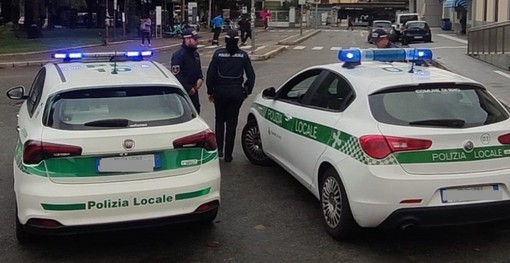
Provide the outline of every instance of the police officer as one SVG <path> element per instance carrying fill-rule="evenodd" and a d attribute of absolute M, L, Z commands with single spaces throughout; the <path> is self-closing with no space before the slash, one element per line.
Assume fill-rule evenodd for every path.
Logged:
<path fill-rule="evenodd" d="M 373 42 L 377 47 L 378 48 L 398 48 L 398 46 L 394 44 L 394 43 L 390 41 L 388 33 L 385 30 L 381 29 L 377 29 L 373 31 L 371 35 L 371 38 Z"/>
<path fill-rule="evenodd" d="M 215 130 L 217 143 L 220 157 L 224 157 L 225 162 L 231 162 L 240 108 L 245 98 L 252 92 L 255 81 L 255 74 L 248 53 L 238 48 L 238 42 L 240 37 L 237 29 L 230 29 L 225 36 L 225 40 L 226 44 L 225 48 L 218 49 L 214 54 L 207 71 L 207 77 L 206 82 L 209 101 L 214 103 L 215 109 Z M 244 74 L 246 74 L 246 80 L 244 83 Z"/>
<path fill-rule="evenodd" d="M 180 48 L 172 55 L 171 62 L 171 71 L 177 78 L 181 84 L 188 93 L 198 114 L 200 114 L 200 105 L 198 91 L 201 87 L 203 82 L 203 75 L 201 67 L 200 58 L 197 48 L 198 40 L 201 36 L 192 28 L 188 28 L 182 33 L 183 42 Z"/>

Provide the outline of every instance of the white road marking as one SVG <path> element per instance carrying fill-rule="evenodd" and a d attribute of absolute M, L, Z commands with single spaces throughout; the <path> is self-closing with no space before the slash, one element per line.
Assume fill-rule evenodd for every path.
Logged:
<path fill-rule="evenodd" d="M 197 49 L 198 48 L 206 47 L 206 45 L 197 45 Z"/>
<path fill-rule="evenodd" d="M 261 46 L 257 48 L 256 48 L 254 52 L 255 52 L 262 49 L 266 47 L 267 46 Z"/>
<path fill-rule="evenodd" d="M 321 50 L 324 48 L 321 46 L 315 46 L 311 49 L 314 50 Z"/>
<path fill-rule="evenodd" d="M 342 49 L 342 47 L 331 47 L 330 50 L 334 51 L 338 51 Z"/>
<path fill-rule="evenodd" d="M 463 39 L 448 35 L 444 34 L 437 34 L 435 35 L 440 36 L 457 42 L 465 44 L 468 44 L 468 41 Z"/>
<path fill-rule="evenodd" d="M 494 72 L 500 75 L 510 79 L 510 74 L 508 74 L 498 70 L 495 70 Z"/>
<path fill-rule="evenodd" d="M 209 49 L 218 48 L 218 46 L 216 45 L 209 45 L 211 46 L 207 46 L 204 48 Z"/>
<path fill-rule="evenodd" d="M 244 49 L 251 49 L 252 46 L 250 45 L 245 45 L 247 46 L 242 46 L 239 48 Z"/>
<path fill-rule="evenodd" d="M 292 49 L 298 50 L 302 50 L 306 48 L 306 46 L 296 46 Z"/>

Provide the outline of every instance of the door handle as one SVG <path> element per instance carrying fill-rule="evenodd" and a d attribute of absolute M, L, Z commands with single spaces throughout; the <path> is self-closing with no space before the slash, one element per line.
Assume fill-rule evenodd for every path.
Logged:
<path fill-rule="evenodd" d="M 16 126 L 16 130 L 19 134 L 20 130 L 20 127 L 18 126 Z"/>

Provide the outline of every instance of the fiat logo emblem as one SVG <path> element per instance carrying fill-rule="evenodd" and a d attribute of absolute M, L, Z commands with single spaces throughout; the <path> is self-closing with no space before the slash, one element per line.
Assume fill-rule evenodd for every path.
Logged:
<path fill-rule="evenodd" d="M 134 148 L 135 144 L 134 140 L 128 139 L 124 141 L 122 145 L 125 150 L 132 150 Z"/>
<path fill-rule="evenodd" d="M 470 152 L 473 151 L 474 147 L 474 145 L 472 141 L 467 141 L 465 142 L 463 147 L 466 152 Z"/>

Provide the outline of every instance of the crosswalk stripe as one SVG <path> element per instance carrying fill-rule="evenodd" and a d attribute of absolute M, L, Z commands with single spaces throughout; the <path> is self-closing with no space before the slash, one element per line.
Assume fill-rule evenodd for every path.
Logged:
<path fill-rule="evenodd" d="M 338 51 L 342 49 L 341 47 L 331 47 L 330 50 L 334 51 Z"/>
<path fill-rule="evenodd" d="M 261 46 L 257 48 L 256 47 L 255 52 L 262 49 L 266 47 L 267 46 Z"/>
<path fill-rule="evenodd" d="M 321 50 L 324 48 L 321 46 L 315 46 L 311 49 L 314 50 Z"/>
<path fill-rule="evenodd" d="M 204 47 L 207 49 L 211 49 L 219 47 L 216 45 L 212 45 Z"/>
<path fill-rule="evenodd" d="M 245 45 L 247 46 L 242 46 L 239 48 L 244 49 L 251 49 L 252 46 L 250 45 Z"/>
<path fill-rule="evenodd" d="M 302 50 L 306 48 L 306 46 L 296 46 L 292 49 L 298 50 Z"/>
<path fill-rule="evenodd" d="M 200 44 L 202 45 L 197 45 L 198 48 L 201 48 L 207 46 L 205 45 Z"/>

